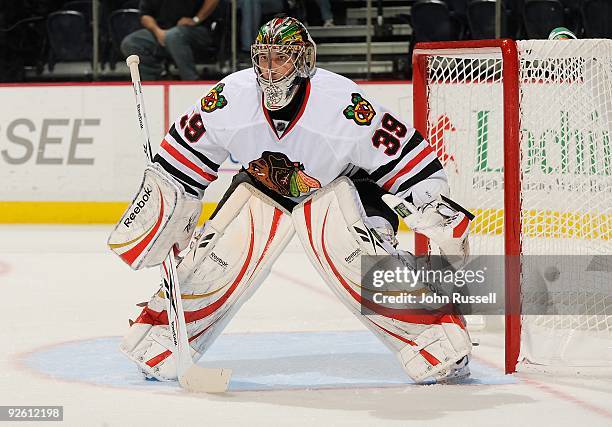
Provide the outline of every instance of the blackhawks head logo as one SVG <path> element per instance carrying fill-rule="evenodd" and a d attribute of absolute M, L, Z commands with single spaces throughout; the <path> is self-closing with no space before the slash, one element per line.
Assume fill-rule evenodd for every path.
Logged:
<path fill-rule="evenodd" d="M 313 190 L 321 187 L 320 182 L 304 173 L 304 167 L 301 163 L 290 161 L 287 156 L 281 153 L 264 151 L 261 158 L 250 162 L 247 172 L 265 186 L 275 192 L 284 196 L 297 197 Z"/>
<path fill-rule="evenodd" d="M 352 119 L 359 125 L 370 125 L 376 113 L 373 108 L 370 102 L 364 99 L 360 94 L 356 93 L 352 93 L 352 97 L 351 100 L 353 104 L 346 107 L 343 112 L 344 116 L 348 119 Z"/>
<path fill-rule="evenodd" d="M 220 94 L 223 90 L 225 83 L 220 83 L 210 90 L 210 91 L 205 97 L 201 99 L 201 106 L 203 111 L 209 113 L 222 108 L 227 104 L 227 100 L 224 95 Z"/>

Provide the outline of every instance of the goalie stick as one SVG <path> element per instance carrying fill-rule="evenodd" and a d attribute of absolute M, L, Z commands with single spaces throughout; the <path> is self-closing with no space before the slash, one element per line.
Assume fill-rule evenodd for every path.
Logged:
<path fill-rule="evenodd" d="M 172 249 L 161 265 L 161 272 L 166 298 L 166 305 L 168 317 L 168 322 L 174 347 L 174 352 L 179 383 L 184 389 L 195 392 L 202 392 L 217 393 L 226 392 L 231 374 L 231 370 L 222 368 L 203 368 L 194 363 L 191 357 L 179 283 L 177 276 L 173 251 Z M 136 102 L 136 107 L 140 131 L 143 141 L 143 147 L 149 163 L 153 161 L 148 124 L 144 106 L 144 99 L 138 66 L 140 58 L 136 55 L 131 55 L 125 60 L 130 71 Z"/>

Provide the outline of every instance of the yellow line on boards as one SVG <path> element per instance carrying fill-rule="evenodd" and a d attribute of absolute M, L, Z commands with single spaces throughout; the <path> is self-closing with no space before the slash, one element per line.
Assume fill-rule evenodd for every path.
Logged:
<path fill-rule="evenodd" d="M 128 202 L 36 202 L 6 201 L 0 203 L 0 224 L 115 224 L 128 207 Z M 565 213 L 545 211 L 524 210 L 523 215 L 523 233 L 525 237 L 571 238 L 612 240 L 612 216 L 605 214 L 601 215 L 585 213 Z M 498 235 L 502 233 L 503 227 L 503 209 L 473 209 L 476 218 L 470 225 L 472 235 Z M 199 224 L 201 224 L 210 217 L 217 205 L 217 202 L 204 202 Z M 408 227 L 400 220 L 400 230 L 409 231 Z"/>
<path fill-rule="evenodd" d="M 9 201 L 11 202 L 0 202 L 0 224 L 116 224 L 128 206 L 128 202 L 49 202 L 45 201 L 33 202 Z M 200 225 L 211 216 L 217 205 L 217 202 L 204 202 L 199 224 Z M 400 220 L 400 230 L 409 231 L 408 227 Z"/>
<path fill-rule="evenodd" d="M 128 202 L 31 202 L 12 201 L 8 202 L 0 202 L 0 224 L 113 224 L 118 221 L 128 206 Z M 204 202 L 200 223 L 209 218 L 217 205 L 215 202 Z"/>

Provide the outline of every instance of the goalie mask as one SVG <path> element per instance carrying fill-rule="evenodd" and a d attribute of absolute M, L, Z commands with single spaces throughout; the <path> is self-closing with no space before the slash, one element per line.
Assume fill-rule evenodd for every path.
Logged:
<path fill-rule="evenodd" d="M 295 95 L 301 82 L 313 76 L 315 72 L 316 46 L 304 25 L 296 19 L 291 17 L 275 18 L 265 24 L 260 28 L 255 41 L 251 48 L 252 63 L 256 74 L 258 83 L 263 93 L 265 106 L 268 110 L 278 110 L 289 104 Z"/>

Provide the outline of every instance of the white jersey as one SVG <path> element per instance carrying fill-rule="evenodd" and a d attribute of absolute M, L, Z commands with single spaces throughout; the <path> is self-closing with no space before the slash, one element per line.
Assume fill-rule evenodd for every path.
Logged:
<path fill-rule="evenodd" d="M 297 201 L 342 175 L 348 175 L 358 168 L 364 169 L 379 186 L 394 194 L 408 195 L 413 185 L 429 178 L 446 180 L 446 176 L 435 152 L 416 130 L 404 124 L 392 113 L 383 107 L 371 102 L 363 96 L 360 87 L 350 80 L 320 68 L 308 82 L 302 104 L 295 118 L 289 122 L 273 121 L 262 103 L 262 96 L 251 68 L 228 75 L 173 124 L 163 142 L 155 160 L 185 186 L 188 192 L 202 197 L 205 189 L 216 177 L 219 166 L 230 155 L 242 165 L 250 175 L 274 192 Z"/>

